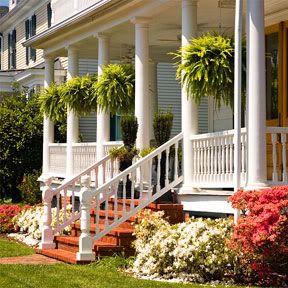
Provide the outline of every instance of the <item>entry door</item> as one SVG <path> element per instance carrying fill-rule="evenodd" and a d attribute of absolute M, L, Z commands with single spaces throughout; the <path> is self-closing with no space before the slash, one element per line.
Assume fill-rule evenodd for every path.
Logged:
<path fill-rule="evenodd" d="M 266 126 L 283 126 L 287 118 L 287 109 L 284 109 L 284 102 L 287 103 L 286 94 L 284 92 L 283 77 L 284 67 L 283 69 L 284 47 L 284 38 L 287 38 L 287 33 L 284 33 L 284 23 L 280 23 L 266 28 L 266 38 L 265 36 L 266 53 L 265 57 L 266 63 Z M 267 134 L 267 176 L 268 180 L 272 180 L 273 163 L 271 135 Z M 280 139 L 277 139 L 277 151 L 278 175 L 280 175 L 281 167 L 282 163 Z"/>

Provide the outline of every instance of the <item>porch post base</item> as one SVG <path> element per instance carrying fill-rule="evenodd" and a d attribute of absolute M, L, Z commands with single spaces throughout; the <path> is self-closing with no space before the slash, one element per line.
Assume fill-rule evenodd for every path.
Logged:
<path fill-rule="evenodd" d="M 179 195 L 191 194 L 193 192 L 200 192 L 201 189 L 191 186 L 187 185 L 182 185 L 184 186 L 180 187 L 178 194 Z"/>
<path fill-rule="evenodd" d="M 55 243 L 48 243 L 50 242 L 46 243 L 42 243 L 42 241 L 39 246 L 39 249 L 44 250 L 51 249 L 55 249 L 56 247 Z"/>
<path fill-rule="evenodd" d="M 93 261 L 97 258 L 96 257 L 94 252 L 91 253 L 91 252 L 86 253 L 84 252 L 77 252 L 76 255 L 76 260 L 79 261 Z"/>
<path fill-rule="evenodd" d="M 245 185 L 244 191 L 253 190 L 251 191 L 256 190 L 261 190 L 266 189 L 270 187 L 267 183 L 263 182 L 257 182 L 253 183 L 246 184 L 248 185 L 246 187 Z"/>

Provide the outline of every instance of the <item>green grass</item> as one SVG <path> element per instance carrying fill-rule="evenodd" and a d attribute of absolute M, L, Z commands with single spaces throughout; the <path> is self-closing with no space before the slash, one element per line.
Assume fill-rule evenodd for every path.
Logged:
<path fill-rule="evenodd" d="M 10 257 L 21 256 L 30 255 L 34 253 L 33 249 L 29 247 L 6 239 L 1 239 L 0 237 L 0 258 L 6 257 Z M 0 286 L 1 288 L 1 284 Z"/>
<path fill-rule="evenodd" d="M 0 287 L 22 288 L 27 287 L 31 288 L 35 287 L 48 288 L 67 288 L 76 288 L 80 287 L 91 288 L 142 288 L 178 288 L 182 287 L 187 288 L 192 288 L 215 287 L 220 288 L 226 286 L 209 286 L 193 284 L 187 284 L 171 283 L 156 281 L 136 279 L 122 272 L 126 261 L 119 257 L 108 257 L 89 265 L 70 265 L 66 264 L 48 265 L 4 265 L 0 265 Z M 18 256 L 23 255 L 33 254 L 33 250 L 23 245 L 4 239 L 0 239 L 0 257 Z"/>
<path fill-rule="evenodd" d="M 66 264 L 48 265 L 47 266 L 41 265 L 0 265 L 0 287 L 7 287 L 20 288 L 24 287 L 59 288 L 71 287 L 76 288 L 80 287 L 91 288 L 135 288 L 133 287 L 142 288 L 178 288 L 182 287 L 187 288 L 213 287 L 203 285 L 171 283 L 156 281 L 144 280 L 140 280 L 127 275 L 119 270 L 123 261 L 121 258 L 110 258 L 103 259 L 97 263 L 83 266 L 70 265 Z M 225 286 L 212 286 L 220 288 Z"/>

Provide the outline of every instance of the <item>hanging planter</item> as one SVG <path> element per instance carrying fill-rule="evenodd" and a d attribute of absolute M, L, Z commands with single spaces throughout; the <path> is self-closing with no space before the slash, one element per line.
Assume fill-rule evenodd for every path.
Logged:
<path fill-rule="evenodd" d="M 69 108 L 74 110 L 78 116 L 83 116 L 88 114 L 91 112 L 96 110 L 97 104 L 97 97 L 95 93 L 94 84 L 97 80 L 96 76 L 85 75 L 81 77 L 75 77 L 71 79 L 64 84 L 59 87 L 59 93 L 62 100 Z"/>
<path fill-rule="evenodd" d="M 132 112 L 134 108 L 135 96 L 135 74 L 134 67 L 130 64 L 111 64 L 103 67 L 103 74 L 99 76 L 98 81 L 94 86 L 96 91 L 97 99 L 97 104 L 100 109 L 104 111 L 109 111 L 114 115 L 117 113 L 128 114 Z"/>
<path fill-rule="evenodd" d="M 189 44 L 181 48 L 176 57 L 181 59 L 183 54 L 182 63 L 178 63 L 178 67 L 176 76 L 186 88 L 188 96 L 192 98 L 198 104 L 200 104 L 202 97 L 211 96 L 214 98 L 216 107 L 220 108 L 221 104 L 233 106 L 234 88 L 234 43 L 232 38 L 221 35 L 212 35 L 209 33 L 198 38 L 193 38 Z M 242 64 L 243 68 L 242 87 L 245 87 L 245 65 Z M 243 57 L 245 54 L 245 49 L 243 49 Z M 245 57 L 241 62 L 245 63 Z"/>
<path fill-rule="evenodd" d="M 50 86 L 42 91 L 39 96 L 40 110 L 40 111 L 52 120 L 52 121 L 57 122 L 62 122 L 66 121 L 67 109 L 66 103 L 61 99 L 60 92 L 60 88 L 54 83 L 53 82 Z"/>

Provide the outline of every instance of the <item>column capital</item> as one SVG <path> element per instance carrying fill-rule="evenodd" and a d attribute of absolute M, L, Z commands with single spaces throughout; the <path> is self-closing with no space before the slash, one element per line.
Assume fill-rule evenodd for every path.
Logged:
<path fill-rule="evenodd" d="M 110 34 L 103 32 L 98 32 L 94 34 L 93 33 L 93 37 L 100 39 L 107 40 L 109 40 L 111 36 L 110 35 Z"/>
<path fill-rule="evenodd" d="M 75 53 L 79 51 L 79 47 L 76 45 L 68 45 L 64 47 L 66 48 L 65 49 L 68 51 L 74 52 Z"/>
<path fill-rule="evenodd" d="M 43 52 L 42 57 L 45 61 L 54 61 L 55 57 L 55 56 L 47 54 L 44 53 L 46 52 Z"/>
<path fill-rule="evenodd" d="M 151 18 L 149 17 L 145 17 L 135 16 L 137 17 L 133 17 L 131 20 L 132 23 L 136 25 L 138 25 L 142 27 L 148 27 L 149 23 L 151 22 Z"/>
<path fill-rule="evenodd" d="M 182 0 L 182 3 L 183 7 L 188 6 L 197 6 L 199 1 L 200 0 Z"/>

